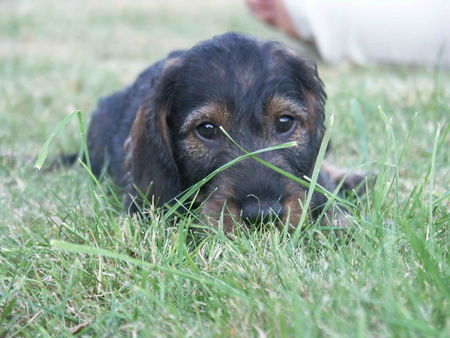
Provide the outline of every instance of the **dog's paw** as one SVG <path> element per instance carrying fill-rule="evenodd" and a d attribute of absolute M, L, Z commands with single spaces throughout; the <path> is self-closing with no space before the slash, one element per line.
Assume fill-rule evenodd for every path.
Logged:
<path fill-rule="evenodd" d="M 354 172 L 348 173 L 344 176 L 339 179 L 337 183 L 343 180 L 343 184 L 342 185 L 341 190 L 346 191 L 354 191 L 359 196 L 366 194 L 366 183 L 369 179 L 371 177 L 370 173 L 361 171 L 359 172 Z"/>
<path fill-rule="evenodd" d="M 367 185 L 372 185 L 376 178 L 376 175 L 372 173 L 364 171 L 347 172 L 345 169 L 332 165 L 325 161 L 322 165 L 321 171 L 325 179 L 327 180 L 331 187 L 336 187 L 342 183 L 340 190 L 344 192 L 349 191 L 355 192 L 359 196 L 366 194 L 366 189 Z"/>
<path fill-rule="evenodd" d="M 350 221 L 350 214 L 344 209 L 337 208 L 336 206 L 332 206 L 326 211 L 322 220 L 322 225 L 328 227 L 332 228 L 336 230 L 341 229 L 345 229 L 349 227 L 351 222 Z"/>

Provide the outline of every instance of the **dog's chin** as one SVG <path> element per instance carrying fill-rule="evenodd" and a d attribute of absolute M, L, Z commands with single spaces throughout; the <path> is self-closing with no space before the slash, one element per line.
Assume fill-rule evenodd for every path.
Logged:
<path fill-rule="evenodd" d="M 253 228 L 260 228 L 265 223 L 270 224 L 281 230 L 287 227 L 289 232 L 293 232 L 299 227 L 305 207 L 301 202 L 306 200 L 306 191 L 299 191 L 291 194 L 282 200 L 283 215 L 280 217 L 274 216 L 267 222 L 254 222 L 251 226 L 243 217 L 243 212 L 241 209 L 240 204 L 232 199 L 216 198 L 210 198 L 200 203 L 200 220 L 213 227 L 219 229 L 223 229 L 224 233 L 229 234 L 233 233 L 239 228 L 253 226 Z M 349 225 L 349 216 L 347 211 L 333 207 L 326 211 L 320 221 L 322 225 L 337 229 L 346 229 Z M 306 208 L 307 215 L 305 224 L 312 224 L 307 221 L 313 218 L 310 208 Z"/>
<path fill-rule="evenodd" d="M 241 212 L 239 206 L 231 200 L 217 199 L 211 198 L 201 203 L 200 214 L 201 220 L 217 228 L 223 228 L 224 233 L 232 233 L 241 222 Z"/>
<path fill-rule="evenodd" d="M 210 198 L 202 202 L 200 208 L 200 219 L 213 227 L 222 229 L 226 233 L 233 233 L 238 227 L 247 227 L 251 226 L 258 228 L 265 223 L 269 223 L 281 229 L 287 225 L 290 232 L 296 229 L 300 221 L 302 213 L 302 207 L 299 201 L 304 200 L 305 194 L 304 192 L 299 192 L 290 196 L 282 201 L 282 206 L 284 211 L 282 216 L 273 215 L 268 222 L 256 221 L 250 224 L 250 223 L 244 219 L 240 204 L 235 201 L 231 198 Z"/>
<path fill-rule="evenodd" d="M 305 201 L 306 193 L 303 191 L 299 191 L 292 194 L 283 199 L 283 208 L 285 211 L 282 220 L 282 225 L 288 225 L 290 231 L 295 230 L 298 226 L 300 222 L 302 214 L 302 208 L 301 201 Z"/>

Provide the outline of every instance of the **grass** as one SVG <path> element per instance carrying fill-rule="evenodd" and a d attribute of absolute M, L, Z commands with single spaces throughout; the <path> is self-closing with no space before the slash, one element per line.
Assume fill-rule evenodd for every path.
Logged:
<path fill-rule="evenodd" d="M 159 1 L 110 1 L 0 0 L 0 336 L 65 336 L 86 334 L 96 336 L 361 336 L 448 336 L 450 331 L 448 250 L 449 198 L 449 134 L 450 71 L 437 68 L 318 66 L 329 96 L 326 110 L 334 115 L 332 161 L 350 169 L 369 168 L 379 173 L 377 182 L 360 202 L 345 236 L 334 236 L 311 226 L 294 239 L 281 230 L 241 231 L 232 239 L 218 231 L 192 237 L 187 227 L 199 225 L 190 214 L 169 222 L 158 210 L 153 210 L 148 221 L 127 217 L 104 192 L 108 185 L 94 186 L 83 166 L 40 172 L 33 169 L 34 161 L 48 136 L 59 122 L 78 108 L 87 118 L 98 97 L 106 95 L 130 82 L 140 70 L 175 48 L 185 48 L 212 35 L 233 30 L 294 44 L 250 18 L 240 1 Z M 79 127 L 71 121 L 50 145 L 50 156 L 79 150 Z"/>

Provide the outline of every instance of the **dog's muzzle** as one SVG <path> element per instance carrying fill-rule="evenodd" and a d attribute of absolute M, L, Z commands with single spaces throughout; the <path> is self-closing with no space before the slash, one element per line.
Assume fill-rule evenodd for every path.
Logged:
<path fill-rule="evenodd" d="M 243 221 L 247 224 L 257 224 L 271 222 L 277 222 L 283 219 L 283 209 L 282 205 L 279 201 L 263 200 L 259 200 L 252 196 L 248 196 L 243 203 L 241 209 L 242 216 Z"/>

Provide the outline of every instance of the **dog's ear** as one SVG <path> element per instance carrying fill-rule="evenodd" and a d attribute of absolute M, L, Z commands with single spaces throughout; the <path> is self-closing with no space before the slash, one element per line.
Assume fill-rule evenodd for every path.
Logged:
<path fill-rule="evenodd" d="M 326 95 L 323 83 L 318 75 L 317 66 L 313 63 L 305 60 L 298 56 L 294 52 L 288 51 L 289 63 L 293 72 L 293 77 L 296 84 L 300 91 L 300 94 L 305 102 L 310 116 L 307 125 L 310 134 L 313 138 L 315 151 L 318 151 L 324 134 L 325 129 L 324 124 Z"/>
<path fill-rule="evenodd" d="M 171 104 L 173 100 L 176 69 L 181 61 L 169 59 L 170 64 L 164 66 L 163 73 L 161 77 L 138 110 L 132 126 L 129 140 L 126 145 L 125 151 L 127 155 L 126 165 L 131 177 L 124 206 L 129 207 L 131 203 L 135 204 L 141 202 L 141 197 L 146 197 L 147 201 L 162 205 L 169 201 L 181 192 L 181 185 L 179 173 L 173 153 L 171 135 L 167 120 L 171 110 Z"/>

